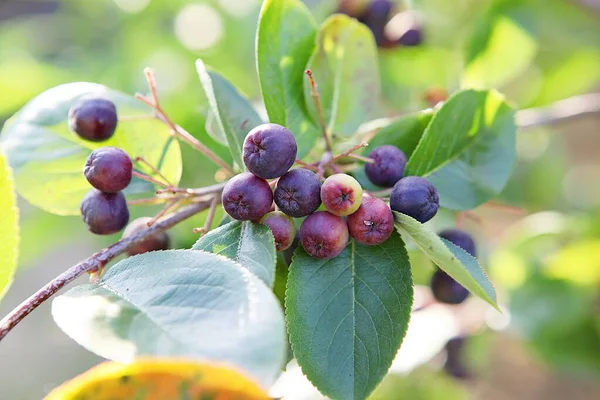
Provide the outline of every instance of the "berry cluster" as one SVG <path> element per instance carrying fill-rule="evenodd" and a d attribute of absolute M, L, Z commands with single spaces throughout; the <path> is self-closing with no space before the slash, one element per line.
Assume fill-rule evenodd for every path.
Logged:
<path fill-rule="evenodd" d="M 393 48 L 399 46 L 417 46 L 421 44 L 423 39 L 422 29 L 420 25 L 413 14 L 407 11 L 394 16 L 394 3 L 390 0 L 342 0 L 340 4 L 339 11 L 357 19 L 368 27 L 372 32 L 378 46 L 382 48 Z"/>
<path fill-rule="evenodd" d="M 275 240 L 277 251 L 287 250 L 292 244 L 297 232 L 292 218 L 305 218 L 300 227 L 299 240 L 306 252 L 316 258 L 328 259 L 336 256 L 345 248 L 350 237 L 365 245 L 378 245 L 388 239 L 394 228 L 392 209 L 411 216 L 422 222 L 426 222 L 436 214 L 439 206 L 439 199 L 436 188 L 427 180 L 419 177 L 404 177 L 406 158 L 403 152 L 394 146 L 382 146 L 373 150 L 369 156 L 373 161 L 365 165 L 365 172 L 373 183 L 382 187 L 393 187 L 390 198 L 391 208 L 381 199 L 364 192 L 357 179 L 339 172 L 323 179 L 316 173 L 307 168 L 290 169 L 296 160 L 297 147 L 293 134 L 284 127 L 276 124 L 263 124 L 248 133 L 243 146 L 243 160 L 249 171 L 233 177 L 225 186 L 222 195 L 222 203 L 226 212 L 234 219 L 264 223 L 272 230 Z M 267 179 L 278 178 L 273 192 Z M 280 211 L 272 211 L 274 202 Z"/>

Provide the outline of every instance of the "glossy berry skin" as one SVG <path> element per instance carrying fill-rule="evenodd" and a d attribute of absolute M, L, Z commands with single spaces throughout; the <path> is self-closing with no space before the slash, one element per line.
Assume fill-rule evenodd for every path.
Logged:
<path fill-rule="evenodd" d="M 393 187 L 399 180 L 403 178 L 405 168 L 407 160 L 405 154 L 399 149 L 392 145 L 386 145 L 375 148 L 369 155 L 369 158 L 373 159 L 375 163 L 365 163 L 365 172 L 370 181 L 377 186 L 386 187 Z"/>
<path fill-rule="evenodd" d="M 222 195 L 222 204 L 226 212 L 233 218 L 239 220 L 258 220 L 268 213 L 272 205 L 273 199 L 273 194 L 267 181 L 256 176 L 249 172 L 245 172 L 237 175 L 228 181 L 223 190 Z"/>
<path fill-rule="evenodd" d="M 83 219 L 89 231 L 96 234 L 103 235 L 109 235 L 120 231 L 126 226 L 129 221 L 129 213 L 125 197 L 122 192 L 112 193 L 106 193 L 93 189 L 86 194 L 82 201 L 80 209 Z"/>
<path fill-rule="evenodd" d="M 69 111 L 69 126 L 72 131 L 85 140 L 96 142 L 101 142 L 107 140 L 113 136 L 117 125 L 118 119 L 115 105 L 111 101 L 101 98 L 84 98 L 75 104 Z"/>
<path fill-rule="evenodd" d="M 326 179 L 321 188 L 321 199 L 327 211 L 335 215 L 344 216 L 354 213 L 360 206 L 362 199 L 362 188 L 358 181 L 349 175 L 340 173 L 332 175 Z"/>
<path fill-rule="evenodd" d="M 126 251 L 131 256 L 141 254 L 153 251 L 165 250 L 169 249 L 170 241 L 169 235 L 165 232 L 159 232 L 150 236 L 149 236 Z M 131 222 L 125 229 L 122 237 L 125 238 L 132 236 L 148 228 L 147 223 L 153 219 L 149 217 L 140 217 Z"/>
<path fill-rule="evenodd" d="M 394 218 L 391 210 L 383 200 L 368 195 L 364 195 L 360 206 L 356 212 L 347 217 L 347 223 L 350 235 L 358 242 L 367 245 L 377 245 L 386 241 L 390 236 L 394 229 Z"/>
<path fill-rule="evenodd" d="M 95 188 L 103 192 L 111 193 L 115 193 L 124 189 L 128 186 L 132 179 L 133 165 L 129 155 L 124 151 L 118 148 L 112 147 L 103 147 L 95 150 L 91 153 L 86 161 L 84 168 L 84 174 L 89 183 Z"/>
<path fill-rule="evenodd" d="M 433 275 L 430 284 L 431 291 L 436 300 L 442 303 L 455 305 L 464 302 L 469 295 L 469 291 L 443 271 L 437 268 Z"/>
<path fill-rule="evenodd" d="M 405 177 L 398 181 L 391 192 L 390 201 L 391 209 L 410 216 L 423 223 L 428 221 L 435 216 L 439 208 L 439 196 L 436 188 L 427 180 L 420 177 L 411 176 Z"/>
<path fill-rule="evenodd" d="M 330 259 L 340 254 L 347 245 L 349 238 L 349 232 L 345 221 L 340 217 L 325 211 L 315 212 L 304 220 L 300 229 L 300 237 L 301 243 L 305 251 L 310 255 L 316 258 L 325 259 Z"/>
<path fill-rule="evenodd" d="M 476 246 L 474 241 L 472 237 L 466 232 L 459 229 L 448 229 L 441 232 L 437 235 L 449 241 L 457 246 L 461 248 L 474 257 L 476 257 Z"/>
<path fill-rule="evenodd" d="M 320 195 L 321 189 L 321 182 L 319 177 L 313 172 L 307 169 L 299 168 L 290 171 L 283 175 L 278 182 L 274 194 L 274 199 L 276 204 L 282 212 L 292 217 L 298 218 L 307 216 L 316 211 L 321 204 L 321 199 Z"/>
<path fill-rule="evenodd" d="M 276 251 L 282 251 L 287 249 L 291 246 L 296 234 L 296 227 L 292 218 L 280 211 L 272 211 L 267 214 L 261 219 L 260 223 L 267 225 L 273 234 L 275 242 Z"/>
<path fill-rule="evenodd" d="M 295 162 L 297 153 L 297 145 L 293 134 L 287 129 L 281 125 L 269 123 L 258 126 L 250 131 L 244 140 L 243 149 L 243 160 L 248 170 L 258 177 L 266 179 L 278 178 L 287 172 Z"/>

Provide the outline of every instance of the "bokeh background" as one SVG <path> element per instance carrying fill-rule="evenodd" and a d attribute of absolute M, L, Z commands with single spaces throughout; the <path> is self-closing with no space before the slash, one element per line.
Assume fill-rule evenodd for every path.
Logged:
<path fill-rule="evenodd" d="M 455 308 L 425 308 L 421 315 L 413 350 L 373 397 L 381 399 L 600 399 L 600 116 L 590 116 L 555 125 L 518 132 L 518 164 L 507 189 L 494 204 L 484 205 L 462 220 L 463 227 L 476 236 L 482 261 L 498 288 L 505 315 L 488 315 L 475 301 Z M 207 104 L 193 65 L 198 57 L 222 73 L 253 99 L 260 99 L 254 59 L 254 40 L 260 0 L 0 0 L 0 123 L 5 121 L 31 98 L 54 85 L 76 81 L 95 81 L 128 93 L 147 91 L 142 69 L 148 65 L 155 70 L 163 103 L 172 118 L 226 158 L 227 150 L 210 138 L 205 129 Z M 498 87 L 517 108 L 540 107 L 568 97 L 600 91 L 600 0 L 397 0 L 397 11 L 413 11 L 423 25 L 424 41 L 420 46 L 379 50 L 384 97 L 379 116 L 390 116 L 427 107 L 426 94 L 434 88 L 451 92 L 466 85 Z M 38 399 L 57 385 L 102 361 L 66 337 L 53 323 L 48 302 L 20 324 L 0 345 L 0 398 L 9 400 Z M 0 306 L 2 316 L 62 270 L 116 239 L 92 237 L 77 217 L 51 216 L 22 202 L 20 269 L 15 282 Z M 214 181 L 217 170 L 204 157 L 184 146 L 184 186 L 199 186 Z M 443 368 L 448 353 L 444 343 L 456 335 L 465 337 L 461 363 L 469 377 L 457 378 Z M 190 228 L 203 225 L 201 215 L 173 231 L 175 247 L 189 247 L 196 238 Z M 427 283 L 434 267 L 414 254 L 415 278 L 427 303 Z M 336 0 L 305 0 L 320 21 L 338 8 Z M 479 70 L 465 71 L 466 62 L 485 44 L 491 49 Z M 441 228 L 455 224 L 455 215 L 445 214 L 434 222 Z M 134 216 L 148 214 L 153 210 L 137 209 Z"/>

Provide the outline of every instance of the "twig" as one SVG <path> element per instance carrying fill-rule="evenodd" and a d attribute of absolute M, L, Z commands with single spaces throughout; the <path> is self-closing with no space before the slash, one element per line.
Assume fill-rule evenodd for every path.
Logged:
<path fill-rule="evenodd" d="M 558 101 L 546 107 L 532 108 L 519 111 L 516 116 L 517 123 L 520 128 L 525 129 L 562 122 L 587 115 L 600 114 L 600 93 L 592 93 L 573 97 Z"/>
<path fill-rule="evenodd" d="M 204 234 L 210 231 L 210 228 L 214 219 L 219 202 L 219 198 L 216 194 L 212 200 L 210 206 L 208 214 L 206 218 L 205 224 L 204 227 L 200 228 L 194 228 L 193 231 L 195 233 L 200 233 Z"/>
<path fill-rule="evenodd" d="M 173 186 L 167 178 L 161 173 L 159 169 L 155 167 L 143 157 L 139 156 L 135 158 L 135 161 L 139 163 L 143 163 L 145 165 L 149 168 L 157 175 L 169 186 Z"/>
<path fill-rule="evenodd" d="M 205 155 L 212 161 L 232 174 L 234 173 L 232 167 L 222 160 L 219 156 L 206 146 L 204 145 L 183 128 L 176 124 L 171 120 L 163 109 L 159 102 L 154 74 L 150 68 L 146 68 L 144 71 L 152 95 L 152 99 L 149 99 L 144 95 L 137 93 L 135 97 L 152 108 L 154 109 L 157 118 L 165 123 L 170 128 L 172 133 L 177 137 Z"/>
<path fill-rule="evenodd" d="M 318 168 L 301 160 L 298 159 L 294 162 L 304 168 L 305 168 L 315 172 L 318 172 Z"/>
<path fill-rule="evenodd" d="M 362 156 L 355 154 L 349 154 L 348 157 L 351 158 L 368 163 L 375 163 L 375 160 L 371 158 Z"/>
<path fill-rule="evenodd" d="M 364 142 L 360 143 L 332 158 L 331 163 L 333 163 L 340 159 L 345 158 L 343 157 L 357 156 L 354 153 L 358 150 L 368 146 L 368 143 Z M 374 161 L 373 159 L 366 157 L 358 156 L 360 160 L 367 162 L 373 163 Z M 352 157 L 355 158 L 357 157 Z"/>
<path fill-rule="evenodd" d="M 180 198 L 178 199 L 174 199 L 168 202 L 151 220 L 147 222 L 147 226 L 149 227 L 155 224 L 156 222 L 170 211 L 177 208 L 177 206 L 182 204 L 181 203 L 182 199 Z"/>
<path fill-rule="evenodd" d="M 138 178 L 155 184 L 164 187 L 169 187 L 169 185 L 163 182 L 157 180 L 147 175 L 133 171 L 131 176 L 134 176 Z"/>
<path fill-rule="evenodd" d="M 151 198 L 147 198 L 131 200 L 127 201 L 128 206 L 145 205 L 156 205 L 164 203 L 170 200 L 170 198 L 164 197 L 153 197 Z"/>
<path fill-rule="evenodd" d="M 305 73 L 308 77 L 311 88 L 311 95 L 315 104 L 316 109 L 319 119 L 319 121 L 324 139 L 326 144 L 326 149 L 328 152 L 332 152 L 333 147 L 330 136 L 328 132 L 324 115 L 321 103 L 320 96 L 317 85 L 310 69 L 306 69 Z"/>
<path fill-rule="evenodd" d="M 0 321 L 0 340 L 6 336 L 19 322 L 44 302 L 66 285 L 88 271 L 98 270 L 116 257 L 125 252 L 130 248 L 156 233 L 164 231 L 204 210 L 209 207 L 210 202 L 205 201 L 185 207 L 161 220 L 152 226 L 137 233 L 121 240 L 73 266 L 55 278 L 9 313 L 9 314 Z"/>

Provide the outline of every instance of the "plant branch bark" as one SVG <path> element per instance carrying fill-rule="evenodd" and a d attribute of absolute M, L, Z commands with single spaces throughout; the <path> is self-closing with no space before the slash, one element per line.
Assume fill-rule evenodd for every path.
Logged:
<path fill-rule="evenodd" d="M 596 114 L 600 114 L 600 93 L 590 93 L 561 100 L 544 107 L 525 109 L 517 112 L 516 118 L 518 126 L 523 129 L 533 128 L 546 125 L 551 125 L 556 123 L 563 122 L 573 119 Z"/>
<path fill-rule="evenodd" d="M 17 324 L 40 305 L 56 293 L 66 285 L 85 273 L 101 269 L 111 260 L 124 253 L 130 248 L 153 234 L 164 231 L 210 207 L 213 198 L 205 201 L 194 203 L 165 217 L 148 228 L 136 234 L 121 240 L 78 263 L 59 275 L 18 306 L 0 321 L 0 341 L 4 338 Z"/>

